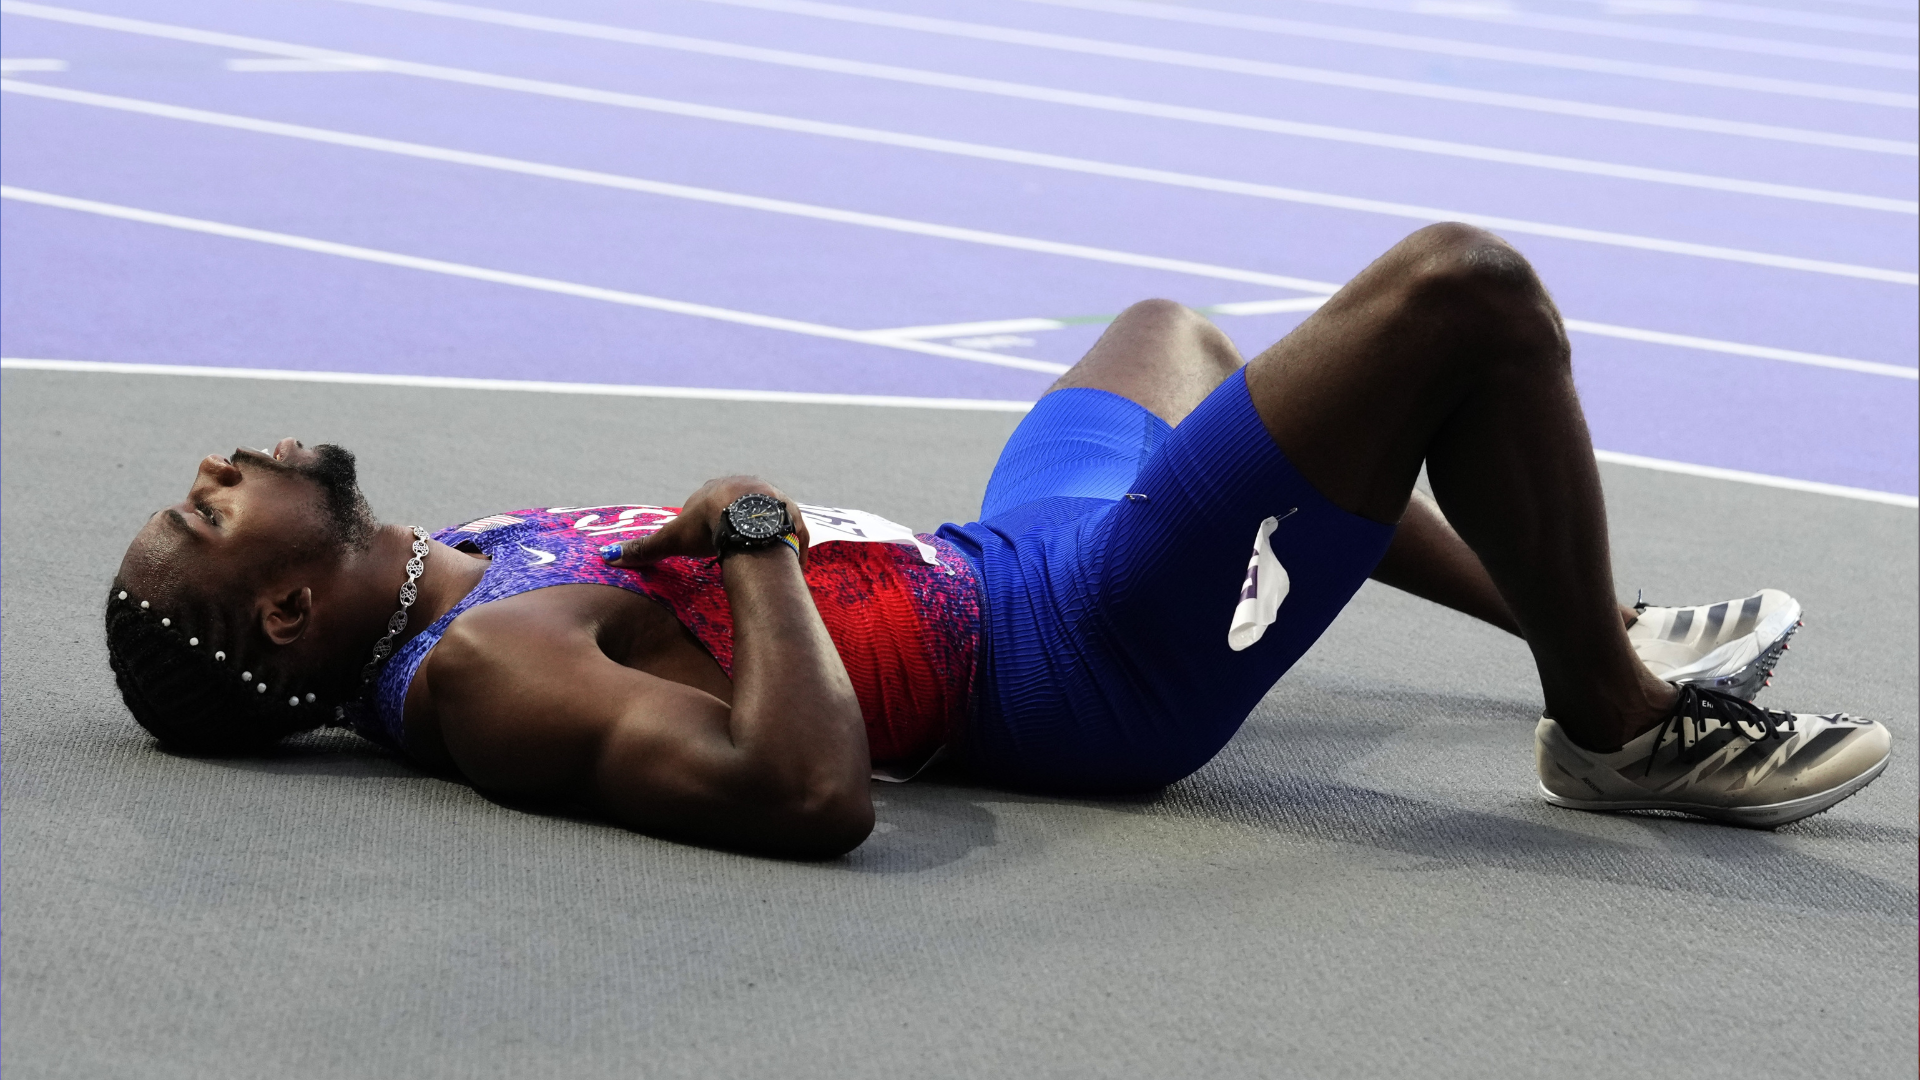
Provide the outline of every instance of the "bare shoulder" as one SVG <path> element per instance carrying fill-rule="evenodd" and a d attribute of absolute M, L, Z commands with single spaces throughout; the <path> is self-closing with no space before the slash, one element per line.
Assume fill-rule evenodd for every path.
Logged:
<path fill-rule="evenodd" d="M 434 727 L 452 763 L 475 787 L 501 795 L 537 799 L 572 799 L 588 783 L 604 745 L 618 730 L 624 738 L 669 742 L 679 734 L 724 722 L 727 706 L 707 693 L 615 663 L 602 649 L 598 590 L 561 586 L 510 597 L 471 609 L 454 621 L 423 664 L 421 674 Z"/>

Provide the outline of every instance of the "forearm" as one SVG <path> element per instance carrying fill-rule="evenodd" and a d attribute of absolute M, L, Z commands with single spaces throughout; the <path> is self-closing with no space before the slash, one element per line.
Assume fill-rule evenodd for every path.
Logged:
<path fill-rule="evenodd" d="M 766 540 L 777 501 L 802 551 L 806 548 L 807 526 L 783 495 L 758 477 L 737 476 L 711 480 L 689 498 L 680 515 L 652 534 L 608 546 L 601 554 L 613 565 L 641 568 L 673 556 L 711 558 L 721 549 L 722 578 L 734 626 L 731 704 L 700 694 L 668 707 L 685 715 L 680 723 L 635 704 L 597 749 L 595 788 L 615 818 L 636 828 L 788 856 L 831 857 L 856 847 L 873 829 L 869 750 L 859 701 L 809 592 L 795 549 L 782 542 L 756 550 L 738 550 L 754 532 Z"/>
<path fill-rule="evenodd" d="M 1519 626 L 1480 560 L 1450 526 L 1432 499 L 1419 490 L 1414 491 L 1388 550 L 1372 574 L 1373 579 L 1472 616 L 1519 636 Z"/>
<path fill-rule="evenodd" d="M 733 744 L 748 764 L 747 772 L 765 796 L 810 804 L 850 799 L 866 802 L 871 761 L 860 706 L 839 656 L 815 607 L 794 554 L 783 544 L 768 550 L 733 554 L 724 560 L 723 571 L 735 627 L 731 729 Z"/>

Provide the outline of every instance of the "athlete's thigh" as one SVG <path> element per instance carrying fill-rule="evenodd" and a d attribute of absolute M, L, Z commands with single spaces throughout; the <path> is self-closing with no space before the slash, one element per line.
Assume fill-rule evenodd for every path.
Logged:
<path fill-rule="evenodd" d="M 1572 393 L 1564 339 L 1553 303 L 1524 259 L 1496 236 L 1468 225 L 1441 224 L 1418 230 L 1363 270 L 1288 336 L 1254 358 L 1246 367 L 1246 382 L 1267 430 L 1298 468 L 1335 503 L 1379 521 L 1397 521 L 1427 453 L 1458 417 L 1461 403 L 1484 387 L 1490 371 L 1547 379 Z M 1465 418 L 1482 427 L 1499 423 L 1498 412 Z"/>
<path fill-rule="evenodd" d="M 1222 386 L 1167 440 L 1134 479 L 1138 497 L 1117 504 L 1108 516 L 1094 586 L 1103 642 L 1136 676 L 1142 694 L 1173 729 L 1192 733 L 1191 751 L 1212 756 L 1277 679 L 1313 644 L 1371 572 L 1392 537 L 1392 527 L 1351 514 L 1324 497 L 1269 438 L 1240 377 Z M 1287 576 L 1287 590 L 1270 624 L 1256 642 L 1237 650 L 1227 634 L 1246 586 L 1257 535 L 1269 518 L 1276 522 L 1266 542 Z"/>
<path fill-rule="evenodd" d="M 1174 426 L 1241 364 L 1239 355 L 1225 335 L 1198 314 L 1170 301 L 1148 301 L 1133 305 L 1117 319 L 1085 357 L 1054 384 L 1012 434 L 997 461 L 983 501 L 982 521 L 1037 500 L 1062 497 L 1118 500 L 1128 492 L 1133 476 Z"/>

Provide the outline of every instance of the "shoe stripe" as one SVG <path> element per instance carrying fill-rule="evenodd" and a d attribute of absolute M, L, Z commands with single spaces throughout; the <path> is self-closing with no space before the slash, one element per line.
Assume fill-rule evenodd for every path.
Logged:
<path fill-rule="evenodd" d="M 1707 621 L 1703 636 L 1704 644 L 1711 645 L 1716 643 L 1718 634 L 1728 610 L 1730 602 L 1722 602 L 1712 606 L 1707 613 Z"/>
<path fill-rule="evenodd" d="M 1728 791 L 1738 791 L 1759 784 L 1778 770 L 1790 767 L 1794 756 L 1806 741 L 1799 736 L 1788 736 L 1784 741 L 1768 739 L 1757 740 L 1745 750 L 1729 756 L 1714 773 L 1726 772 L 1731 781 Z"/>
<path fill-rule="evenodd" d="M 1789 764 L 1796 769 L 1812 768 L 1818 765 L 1820 761 L 1835 751 L 1856 732 L 1864 729 L 1848 727 L 1834 726 L 1808 740 L 1793 756 Z"/>
<path fill-rule="evenodd" d="M 1804 745 L 1805 739 L 1795 734 L 1787 737 L 1785 743 L 1768 740 L 1756 743 L 1756 749 L 1764 747 L 1769 751 L 1759 760 L 1744 766 L 1744 771 L 1735 777 L 1729 790 L 1742 790 L 1761 784 L 1779 770 L 1789 768 L 1794 754 Z M 1740 758 L 1746 758 L 1748 754 L 1741 754 Z"/>
<path fill-rule="evenodd" d="M 1762 603 L 1762 596 L 1757 594 L 1745 600 L 1742 606 L 1738 621 L 1730 635 L 1733 639 L 1751 633 L 1757 622 Z"/>
<path fill-rule="evenodd" d="M 1712 759 L 1717 756 L 1734 740 L 1748 738 L 1736 727 L 1729 725 L 1720 727 L 1700 738 L 1690 748 L 1671 742 L 1666 745 L 1676 752 L 1663 763 L 1656 762 L 1651 774 L 1641 781 L 1659 790 L 1689 786 L 1718 771 L 1720 767 L 1712 764 Z"/>
<path fill-rule="evenodd" d="M 1737 725 L 1728 724 L 1718 728 L 1697 740 L 1685 756 L 1692 758 L 1696 762 L 1703 761 L 1716 755 L 1726 747 L 1728 743 L 1749 738 Z"/>
<path fill-rule="evenodd" d="M 1727 763 L 1725 768 L 1741 772 L 1748 772 L 1757 769 L 1766 763 L 1770 757 L 1780 749 L 1779 745 L 1766 740 L 1756 742 L 1746 750 Z"/>
<path fill-rule="evenodd" d="M 1686 640 L 1693 620 L 1694 609 L 1689 608 L 1677 611 L 1672 625 L 1665 636 L 1666 640 L 1680 642 Z"/>

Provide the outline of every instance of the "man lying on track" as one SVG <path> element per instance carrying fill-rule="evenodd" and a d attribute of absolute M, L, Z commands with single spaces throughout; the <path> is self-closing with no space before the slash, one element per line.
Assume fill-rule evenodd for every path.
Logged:
<path fill-rule="evenodd" d="M 165 743 L 200 752 L 243 752 L 327 723 L 343 723 L 505 801 L 589 808 L 636 831 L 803 858 L 832 856 L 858 846 L 871 830 L 870 769 L 912 769 L 943 749 L 983 781 L 1033 791 L 1085 794 L 1147 790 L 1185 777 L 1211 758 L 1370 576 L 1522 635 L 1537 661 L 1546 709 L 1535 731 L 1540 787 L 1549 803 L 1588 810 L 1673 809 L 1744 825 L 1773 826 L 1821 811 L 1863 787 L 1886 766 L 1890 736 L 1871 720 L 1765 711 L 1748 703 L 1798 622 L 1799 605 L 1777 591 L 1697 609 L 1622 609 L 1615 601 L 1601 488 L 1556 309 L 1526 261 L 1496 236 L 1446 224 L 1416 232 L 1364 271 L 1290 335 L 1244 366 L 1225 335 L 1186 308 L 1156 300 L 1131 307 L 1018 425 L 993 472 L 979 521 L 918 537 L 867 514 L 804 508 L 751 476 L 711 481 L 681 508 L 565 507 L 500 514 L 437 534 L 372 520 L 345 450 L 297 443 L 202 460 L 186 501 L 156 513 L 131 544 L 106 602 L 111 663 L 132 716 Z M 1424 463 L 1438 507 L 1413 487 Z"/>

